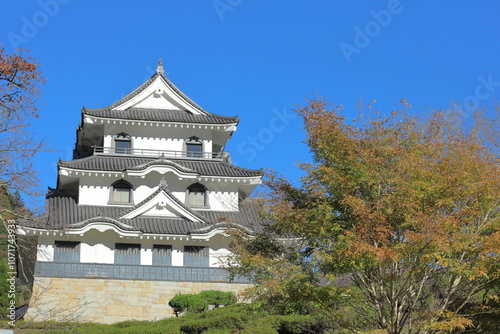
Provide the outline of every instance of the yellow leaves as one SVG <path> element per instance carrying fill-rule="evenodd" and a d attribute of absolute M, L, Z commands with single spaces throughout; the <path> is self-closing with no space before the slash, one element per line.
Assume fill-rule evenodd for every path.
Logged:
<path fill-rule="evenodd" d="M 448 311 L 443 311 L 445 312 L 434 318 L 438 320 L 432 320 L 427 327 L 432 330 L 438 331 L 449 332 L 459 330 L 463 331 L 469 328 L 475 327 L 471 319 L 461 316 L 455 316 L 452 312 Z"/>

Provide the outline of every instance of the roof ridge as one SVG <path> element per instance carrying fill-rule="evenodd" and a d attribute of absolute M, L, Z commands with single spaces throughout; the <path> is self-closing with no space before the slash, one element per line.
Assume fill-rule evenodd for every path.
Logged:
<path fill-rule="evenodd" d="M 207 111 L 200 106 L 185 94 L 162 73 L 157 73 L 154 74 L 157 75 L 161 77 L 173 90 L 175 92 L 178 94 L 194 107 L 203 113 L 204 113 L 209 116 L 213 116 L 215 115 Z"/>
<path fill-rule="evenodd" d="M 111 109 L 126 102 L 130 100 L 134 97 L 136 96 L 143 91 L 153 83 L 156 78 L 159 74 L 155 73 L 148 79 L 131 92 L 126 95 L 117 101 L 113 103 L 110 106 L 106 107 Z"/>

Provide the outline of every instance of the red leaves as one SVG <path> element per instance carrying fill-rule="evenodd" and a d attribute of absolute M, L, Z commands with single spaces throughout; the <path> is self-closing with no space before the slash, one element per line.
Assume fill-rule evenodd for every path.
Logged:
<path fill-rule="evenodd" d="M 36 106 L 36 99 L 39 94 L 39 89 L 38 85 L 45 82 L 45 78 L 42 77 L 38 67 L 33 58 L 29 57 L 23 57 L 22 53 L 30 51 L 24 50 L 18 50 L 18 53 L 10 55 L 4 53 L 4 48 L 0 48 L 0 106 L 11 111 L 15 111 L 19 114 L 23 114 L 18 117 L 23 117 L 22 115 L 28 115 L 38 117 L 38 109 Z"/>

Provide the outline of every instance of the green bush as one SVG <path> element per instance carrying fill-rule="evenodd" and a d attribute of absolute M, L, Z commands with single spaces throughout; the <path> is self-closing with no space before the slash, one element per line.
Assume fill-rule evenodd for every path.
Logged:
<path fill-rule="evenodd" d="M 233 332 L 227 330 L 213 329 L 209 329 L 206 331 L 202 333 L 205 334 L 229 334 Z"/>
<path fill-rule="evenodd" d="M 207 305 L 202 297 L 198 294 L 180 294 L 177 295 L 169 301 L 169 305 L 173 308 L 177 316 L 181 313 L 185 311 L 197 312 L 201 312 L 205 310 Z"/>
<path fill-rule="evenodd" d="M 321 333 L 324 331 L 316 319 L 309 315 L 272 315 L 259 318 L 251 322 L 250 326 L 246 326 L 246 328 L 241 334 L 256 334 L 260 333 L 265 334 L 269 333 L 290 334 L 315 333 Z"/>
<path fill-rule="evenodd" d="M 200 295 L 205 301 L 208 305 L 214 305 L 218 307 L 222 305 L 227 306 L 236 303 L 237 299 L 235 294 L 231 292 L 226 292 L 215 290 L 207 290 L 209 291 L 204 291 L 200 293 Z"/>
<path fill-rule="evenodd" d="M 240 333 L 243 334 L 274 334 L 278 333 L 276 329 L 273 328 L 268 326 L 262 325 L 263 326 L 250 327 L 245 329 Z"/>
<path fill-rule="evenodd" d="M 212 312 L 206 317 L 201 317 L 197 319 L 193 319 L 188 321 L 181 325 L 180 329 L 182 333 L 191 334 L 199 334 L 203 333 L 208 330 L 213 330 L 215 329 L 220 330 L 237 331 L 243 329 L 248 320 L 249 320 L 246 314 L 242 313 L 233 313 L 231 312 L 227 313 L 215 314 L 215 316 Z"/>
<path fill-rule="evenodd" d="M 226 292 L 214 290 L 210 290 L 195 294 L 179 294 L 177 295 L 169 301 L 169 305 L 173 308 L 177 316 L 181 313 L 185 311 L 197 313 L 207 310 L 208 305 L 214 305 L 218 307 L 222 305 L 230 305 L 236 303 L 236 297 L 234 293 L 230 292 Z"/>
<path fill-rule="evenodd" d="M 309 315 L 287 315 L 278 317 L 279 324 L 278 333 L 281 334 L 304 334 L 313 332 L 314 333 L 319 333 L 323 331 L 319 327 L 317 321 L 313 317 Z"/>

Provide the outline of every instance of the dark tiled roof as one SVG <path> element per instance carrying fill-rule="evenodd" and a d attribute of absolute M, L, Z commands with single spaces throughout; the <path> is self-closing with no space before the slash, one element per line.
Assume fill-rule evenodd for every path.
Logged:
<path fill-rule="evenodd" d="M 204 222 L 192 222 L 185 219 L 173 218 L 145 218 L 119 219 L 130 208 L 100 206 L 78 205 L 74 198 L 52 196 L 47 199 L 47 210 L 48 214 L 37 221 L 20 221 L 21 225 L 29 227 L 52 230 L 70 229 L 83 227 L 93 222 L 107 222 L 115 225 L 123 230 L 147 233 L 178 235 L 184 235 L 202 233 L 207 233 L 216 228 L 235 227 L 242 229 L 250 234 L 259 232 L 264 228 L 265 224 L 259 215 L 263 206 L 259 202 L 251 197 L 241 202 L 239 212 L 211 211 L 197 211 L 197 215 L 203 217 Z"/>
<path fill-rule="evenodd" d="M 169 165 L 176 164 L 197 174 L 204 176 L 239 177 L 248 177 L 263 176 L 263 170 L 253 170 L 241 168 L 222 161 L 194 160 L 171 159 L 167 160 L 159 158 L 127 157 L 116 157 L 108 156 L 94 155 L 85 158 L 68 161 L 60 161 L 59 166 L 73 169 L 99 171 L 113 171 L 138 170 L 141 165 L 145 168 L 151 165 Z"/>
<path fill-rule="evenodd" d="M 128 101 L 139 94 L 152 84 L 159 76 L 166 82 L 168 86 L 185 100 L 191 104 L 194 107 L 203 113 L 208 115 L 212 114 L 206 111 L 192 100 L 179 89 L 162 73 L 157 72 L 153 75 L 146 81 L 133 91 L 124 97 L 112 104 L 109 108 L 114 108 Z"/>
<path fill-rule="evenodd" d="M 117 119 L 143 121 L 174 122 L 177 123 L 212 124 L 230 124 L 239 122 L 238 117 L 228 117 L 217 115 L 194 115 L 187 111 L 167 110 L 161 109 L 131 108 L 124 110 L 113 110 L 109 108 L 89 109 L 85 108 L 82 110 L 82 114 L 98 117 L 113 119 Z"/>
<path fill-rule="evenodd" d="M 98 117 L 133 120 L 156 121 L 208 124 L 223 124 L 238 123 L 238 116 L 228 117 L 210 113 L 205 110 L 192 100 L 179 89 L 163 74 L 157 72 L 140 86 L 130 93 L 110 106 L 105 108 L 93 109 L 89 109 L 83 108 L 82 113 Z M 111 110 L 114 108 L 125 103 L 139 94 L 152 84 L 160 76 L 169 87 L 183 99 L 200 112 L 203 115 L 194 115 L 187 111 L 182 111 L 138 108 L 132 108 L 125 110 Z"/>

